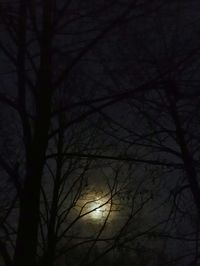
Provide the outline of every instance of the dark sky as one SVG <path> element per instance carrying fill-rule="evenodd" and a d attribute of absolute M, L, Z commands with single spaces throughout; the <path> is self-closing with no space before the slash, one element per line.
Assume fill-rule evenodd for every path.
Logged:
<path fill-rule="evenodd" d="M 51 225 L 58 240 L 54 255 L 62 253 L 76 261 L 74 254 L 66 255 L 75 252 L 79 237 L 83 239 L 84 255 L 77 249 L 80 254 L 79 266 L 92 265 L 92 261 L 99 256 L 102 251 L 113 250 L 102 263 L 109 265 L 116 262 L 115 254 L 120 248 L 119 261 L 125 253 L 127 258 L 122 265 L 129 265 L 127 261 L 131 260 L 140 265 L 159 265 L 160 255 L 171 265 L 185 265 L 194 261 L 197 265 L 199 254 L 199 234 L 197 205 L 190 180 L 194 177 L 198 188 L 199 180 L 199 36 L 199 1 L 80 1 L 54 1 L 54 7 L 43 22 L 43 15 L 50 8 L 48 3 L 43 11 L 42 1 L 38 1 L 35 9 L 28 9 L 26 25 L 23 29 L 24 17 L 18 14 L 19 4 L 13 2 L 1 4 L 0 23 L 0 144 L 1 154 L 0 159 L 1 189 L 0 204 L 2 208 L 3 226 L 0 237 L 12 257 L 17 247 L 18 225 L 24 197 L 28 178 L 34 180 L 30 165 L 42 165 L 41 177 L 36 212 L 40 213 L 40 229 L 37 241 L 38 255 L 43 256 L 41 247 L 46 248 Z M 93 220 L 92 216 L 81 219 L 79 211 L 85 203 L 81 203 L 89 191 L 89 198 L 104 193 L 117 208 L 115 218 L 107 221 L 105 216 L 103 224 Z M 33 150 L 36 146 L 42 152 L 35 157 Z M 12 226 L 16 231 L 9 241 L 8 236 L 12 235 Z M 43 164 L 39 159 L 44 154 Z M 29 188 L 34 197 L 35 190 Z M 189 255 L 185 261 L 183 254 Z M 51 24 L 48 29 L 49 18 Z M 44 37 L 49 38 L 49 43 Z"/>

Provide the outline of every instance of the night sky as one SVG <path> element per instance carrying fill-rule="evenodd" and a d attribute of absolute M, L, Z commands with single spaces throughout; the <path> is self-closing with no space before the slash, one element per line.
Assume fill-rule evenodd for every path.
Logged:
<path fill-rule="evenodd" d="M 200 71 L 199 40 L 200 26 L 200 1 L 192 0 L 179 1 L 149 0 L 85 0 L 18 0 L 14 1 L 0 1 L 0 266 L 130 266 L 200 266 L 200 171 L 199 167 L 200 129 L 199 125 L 200 117 Z"/>

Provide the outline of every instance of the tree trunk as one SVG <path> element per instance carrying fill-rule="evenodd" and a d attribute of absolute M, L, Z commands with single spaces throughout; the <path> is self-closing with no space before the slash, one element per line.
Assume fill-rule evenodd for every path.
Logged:
<path fill-rule="evenodd" d="M 51 6 L 50 1 L 44 0 L 43 3 L 43 29 L 40 46 L 40 66 L 38 79 L 36 82 L 36 96 L 35 103 L 37 112 L 36 115 L 35 126 L 31 143 L 26 156 L 26 174 L 20 204 L 20 209 L 16 244 L 16 248 L 14 256 L 14 266 L 35 266 L 37 262 L 38 233 L 40 204 L 40 192 L 43 169 L 45 162 L 45 158 L 48 141 L 48 134 L 51 116 L 51 106 L 52 86 L 51 77 L 52 73 L 51 68 L 51 56 L 52 58 L 51 49 Z M 26 136 L 24 136 L 25 140 Z"/>
<path fill-rule="evenodd" d="M 172 86 L 173 92 L 169 91 L 168 95 L 169 104 L 170 102 L 171 115 L 174 121 L 176 129 L 176 133 L 177 141 L 180 147 L 182 158 L 188 181 L 194 200 L 198 214 L 200 215 L 200 189 L 198 181 L 197 175 L 192 156 L 190 153 L 188 146 L 185 139 L 184 130 L 181 125 L 181 123 L 176 104 L 176 94 L 175 96 L 176 91 L 176 87 Z"/>
<path fill-rule="evenodd" d="M 15 259 L 15 266 L 23 266 L 27 265 L 32 266 L 36 265 L 37 238 L 38 234 L 39 213 L 40 205 L 40 190 L 42 174 L 44 164 L 45 160 L 45 155 L 48 142 L 48 132 L 50 120 L 49 115 L 50 106 L 50 102 L 44 103 L 44 108 L 39 115 L 36 127 L 34 139 L 31 147 L 29 156 L 27 164 L 27 173 L 25 182 L 21 198 L 19 221 L 17 240 L 16 246 Z"/>

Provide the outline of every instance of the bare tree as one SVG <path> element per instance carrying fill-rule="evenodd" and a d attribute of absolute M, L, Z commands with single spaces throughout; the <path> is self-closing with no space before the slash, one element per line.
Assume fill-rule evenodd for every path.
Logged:
<path fill-rule="evenodd" d="M 15 2 L 1 3 L 1 16 L 2 38 L 0 42 L 2 52 L 3 69 L 1 75 L 2 83 L 0 99 L 4 116 L 2 120 L 7 129 L 2 137 L 4 143 L 9 135 L 13 141 L 0 159 L 0 163 L 4 178 L 13 184 L 14 189 L 9 197 L 9 205 L 3 217 L 1 227 L 5 229 L 7 238 L 11 238 L 8 243 L 3 237 L 0 247 L 1 254 L 6 264 L 19 266 L 28 265 L 35 266 L 41 258 L 44 265 L 50 265 L 55 260 L 57 240 L 60 226 L 81 195 L 83 178 L 95 157 L 101 159 L 108 159 L 103 153 L 107 144 L 95 148 L 92 154 L 90 150 L 86 153 L 87 149 L 86 144 L 92 139 L 85 137 L 84 142 L 80 143 L 81 135 L 77 135 L 69 153 L 64 150 L 70 147 L 64 144 L 69 140 L 70 135 L 77 134 L 76 125 L 80 125 L 90 117 L 116 102 L 120 101 L 120 94 L 116 97 L 106 93 L 102 98 L 100 91 L 94 92 L 87 77 L 83 71 L 83 67 L 89 67 L 93 48 L 103 44 L 103 40 L 108 37 L 113 30 L 137 17 L 145 16 L 146 12 L 153 12 L 161 5 L 155 2 L 149 5 L 147 1 L 142 2 L 132 1 L 125 3 L 110 1 L 103 3 L 87 1 L 83 3 L 76 1 L 46 1 L 20 0 Z M 70 181 L 72 190 L 76 188 L 75 196 L 68 208 L 63 210 L 61 207 L 71 192 L 70 187 L 64 190 L 71 172 L 81 168 L 76 181 Z M 49 203 L 49 196 L 44 185 L 47 169 L 52 177 L 52 198 Z M 92 250 L 104 229 L 104 224 L 97 235 L 88 251 Z M 111 185 L 109 192 L 111 201 L 116 191 Z M 84 165 L 78 166 L 79 159 L 84 157 Z M 115 240 L 118 240 L 123 231 L 124 225 Z M 84 215 L 80 213 L 73 223 Z M 61 117 L 65 111 L 66 118 Z M 67 170 L 64 163 L 67 159 Z M 48 216 L 44 217 L 44 209 Z M 71 225 L 63 231 L 67 232 Z M 82 65 L 87 58 L 87 64 Z M 109 247 L 106 253 L 113 247 Z M 13 122 L 11 127 L 10 118 Z M 48 152 L 53 150 L 54 154 Z M 64 200 L 62 192 L 65 193 Z M 14 212 L 16 206 L 18 211 Z M 94 117 L 90 122 L 94 122 Z M 91 134 L 89 130 L 86 134 Z M 141 206 L 146 203 L 146 199 Z"/>
<path fill-rule="evenodd" d="M 192 263 L 197 263 L 199 259 L 199 202 L 200 198 L 198 156 L 199 140 L 198 136 L 199 128 L 199 92 L 198 88 L 199 62 L 199 42 L 197 36 L 199 22 L 194 18 L 198 15 L 194 8 L 187 9 L 187 4 L 174 3 L 160 10 L 155 14 L 142 20 L 137 23 L 129 24 L 129 28 L 123 33 L 124 41 L 130 43 L 130 48 L 123 51 L 127 61 L 118 68 L 116 62 L 121 60 L 119 52 L 119 59 L 112 55 L 108 58 L 99 53 L 100 61 L 104 68 L 110 75 L 110 80 L 115 86 L 111 91 L 121 90 L 121 104 L 117 106 L 128 119 L 116 117 L 110 112 L 100 112 L 111 124 L 110 128 L 102 129 L 112 138 L 118 141 L 122 146 L 126 145 L 130 147 L 121 156 L 128 160 L 133 159 L 142 165 L 152 165 L 153 169 L 163 168 L 161 180 L 164 186 L 160 192 L 160 207 L 165 204 L 168 216 L 165 228 L 155 232 L 155 236 L 176 241 L 180 241 L 187 246 L 186 253 Z M 120 50 L 122 46 L 119 44 L 116 49 Z M 131 32 L 134 39 L 130 40 Z M 137 149 L 137 156 L 133 155 Z M 180 256 L 180 261 L 185 256 Z M 187 17 L 187 13 L 193 15 Z M 194 6 L 199 4 L 195 2 Z"/>

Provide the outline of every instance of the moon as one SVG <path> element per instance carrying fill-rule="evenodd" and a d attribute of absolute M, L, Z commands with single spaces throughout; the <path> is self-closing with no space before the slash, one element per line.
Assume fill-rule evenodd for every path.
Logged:
<path fill-rule="evenodd" d="M 98 196 L 92 193 L 89 193 L 86 198 L 82 201 L 81 206 L 82 204 L 82 214 L 84 218 L 85 219 L 95 223 L 100 223 L 106 219 L 109 216 L 110 219 L 111 211 L 111 201 L 108 195 L 104 195 Z"/>
<path fill-rule="evenodd" d="M 89 203 L 87 207 L 88 214 L 90 218 L 91 219 L 96 220 L 100 220 L 104 218 L 108 214 L 109 210 L 110 204 L 105 201 L 105 198 L 104 200 L 96 198 L 93 202 Z"/>

